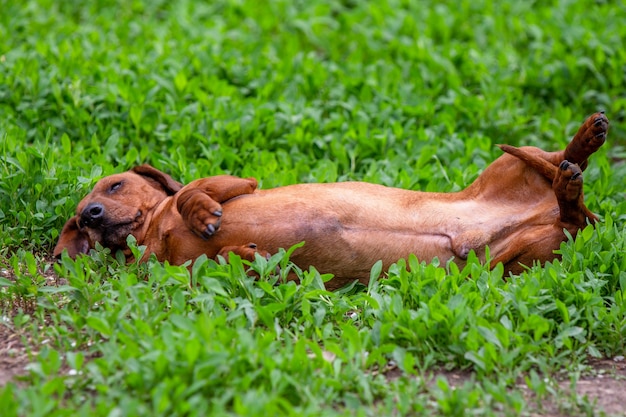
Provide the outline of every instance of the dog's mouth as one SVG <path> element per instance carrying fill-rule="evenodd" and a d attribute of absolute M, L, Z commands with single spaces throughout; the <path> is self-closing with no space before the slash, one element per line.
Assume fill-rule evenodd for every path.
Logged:
<path fill-rule="evenodd" d="M 105 216 L 95 219 L 81 216 L 78 222 L 79 229 L 89 235 L 92 244 L 99 243 L 104 247 L 112 250 L 121 249 L 127 249 L 126 239 L 135 229 L 142 216 L 142 212 L 139 210 L 133 218 L 120 220 L 118 219 L 113 220 Z"/>
<path fill-rule="evenodd" d="M 105 218 L 101 221 L 97 222 L 87 219 L 80 219 L 78 223 L 80 229 L 87 229 L 103 231 L 109 230 L 113 230 L 121 228 L 126 228 L 132 225 L 137 222 L 137 219 L 142 215 L 139 211 L 135 218 L 130 220 L 118 221 L 111 221 Z"/>

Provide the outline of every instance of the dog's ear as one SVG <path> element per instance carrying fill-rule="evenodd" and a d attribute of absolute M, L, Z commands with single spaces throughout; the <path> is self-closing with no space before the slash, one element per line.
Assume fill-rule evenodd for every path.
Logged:
<path fill-rule="evenodd" d="M 90 246 L 88 235 L 79 229 L 78 224 L 78 216 L 74 216 L 65 223 L 53 252 L 53 256 L 57 258 L 61 255 L 64 249 L 67 249 L 69 256 L 73 259 L 79 254 L 89 252 Z"/>
<path fill-rule="evenodd" d="M 132 171 L 147 178 L 154 180 L 168 195 L 173 195 L 180 190 L 183 186 L 182 184 L 176 181 L 168 175 L 147 164 L 142 164 L 144 165 L 137 166 L 132 169 Z"/>

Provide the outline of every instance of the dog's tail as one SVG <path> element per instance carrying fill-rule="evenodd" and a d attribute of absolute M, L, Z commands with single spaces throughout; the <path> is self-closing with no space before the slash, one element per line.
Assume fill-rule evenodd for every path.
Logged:
<path fill-rule="evenodd" d="M 556 177 L 558 168 L 548 161 L 523 149 L 504 144 L 498 144 L 497 146 L 503 151 L 516 157 L 523 161 L 528 165 L 535 169 L 545 177 L 551 181 Z"/>

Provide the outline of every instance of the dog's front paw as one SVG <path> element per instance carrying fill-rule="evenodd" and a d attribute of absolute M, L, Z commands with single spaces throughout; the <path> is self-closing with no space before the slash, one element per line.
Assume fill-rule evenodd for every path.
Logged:
<path fill-rule="evenodd" d="M 197 235 L 206 240 L 216 233 L 219 228 L 221 223 L 222 209 L 221 205 L 199 189 L 192 189 L 182 193 L 178 196 L 177 207 L 187 227 Z"/>
<path fill-rule="evenodd" d="M 222 213 L 221 207 L 213 211 L 205 210 L 199 210 L 187 218 L 188 227 L 198 235 L 206 240 L 215 234 L 221 225 L 221 217 Z"/>

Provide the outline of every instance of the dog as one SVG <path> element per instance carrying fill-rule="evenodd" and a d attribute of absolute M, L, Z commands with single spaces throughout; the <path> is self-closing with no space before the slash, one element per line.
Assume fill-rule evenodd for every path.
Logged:
<path fill-rule="evenodd" d="M 264 190 L 257 188 L 257 180 L 223 175 L 199 179 L 184 186 L 166 174 L 148 165 L 138 166 L 127 172 L 102 178 L 79 204 L 75 215 L 65 223 L 53 253 L 58 258 L 65 249 L 71 257 L 87 252 L 98 243 L 112 251 L 121 250 L 128 256 L 127 237 L 132 234 L 139 245 L 146 245 L 145 259 L 154 254 L 159 261 L 182 264 L 204 254 L 212 259 L 233 252 L 251 261 L 257 252 L 265 256 L 304 241 L 304 245 L 293 252 L 290 259 L 301 268 L 315 267 L 319 272 L 334 274 L 326 288 L 336 289 L 356 279 L 367 284 L 371 267 L 380 259 L 385 267 L 413 253 L 420 260 L 454 261 L 462 268 L 471 250 L 484 262 L 489 247 L 491 268 L 501 262 L 506 272 L 517 274 L 535 262 L 544 262 L 558 258 L 554 252 L 567 237 L 564 230 L 573 236 L 582 228 L 598 220 L 584 205 L 582 171 L 588 166 L 588 159 L 606 140 L 609 121 L 601 111 L 588 117 L 566 148 L 556 152 L 547 152 L 535 147 L 498 146 L 505 152 L 485 169 L 470 186 L 459 192 L 437 193 L 414 191 L 361 182 L 298 184 Z"/>

